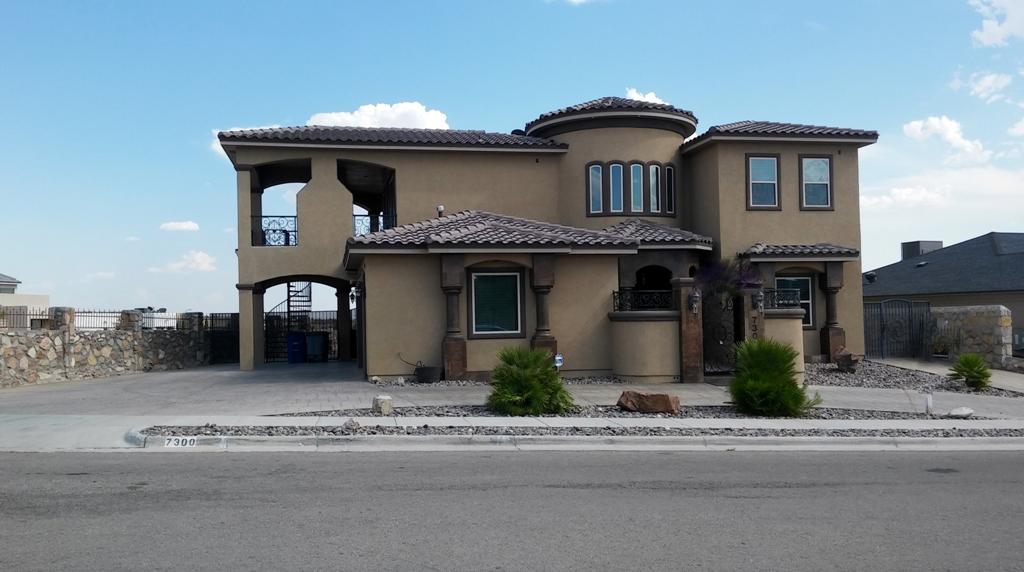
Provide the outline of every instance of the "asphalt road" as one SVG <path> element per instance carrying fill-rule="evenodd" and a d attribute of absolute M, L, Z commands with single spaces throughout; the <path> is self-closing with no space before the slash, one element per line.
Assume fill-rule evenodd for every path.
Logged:
<path fill-rule="evenodd" d="M 1017 453 L 732 453 L 427 453 L 423 454 L 229 453 L 120 453 L 0 454 L 0 570 L 762 570 L 1024 570 L 1021 531 L 1024 526 L 1024 455 Z"/>

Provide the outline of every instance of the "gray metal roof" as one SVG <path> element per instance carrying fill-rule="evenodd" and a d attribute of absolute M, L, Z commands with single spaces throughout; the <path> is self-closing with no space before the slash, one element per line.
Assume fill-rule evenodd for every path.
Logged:
<path fill-rule="evenodd" d="M 699 136 L 685 143 L 685 147 L 693 147 L 705 140 L 717 136 L 751 137 L 814 138 L 830 139 L 839 138 L 876 140 L 878 136 L 878 131 L 858 129 L 763 121 L 745 120 L 722 125 L 713 126 Z"/>
<path fill-rule="evenodd" d="M 511 149 L 564 150 L 569 146 L 549 139 L 516 134 L 496 133 L 473 130 L 399 128 L 378 128 L 335 126 L 300 126 L 268 128 L 246 129 L 218 132 L 218 138 L 223 143 L 244 143 L 248 142 L 287 143 L 310 145 L 351 145 L 387 147 L 396 146 L 425 147 L 453 147 Z"/>
<path fill-rule="evenodd" d="M 864 296 L 897 296 L 924 294 L 1006 291 L 1024 291 L 1024 233 L 991 233 L 870 271 L 875 277 L 873 284 L 864 279 Z"/>
<path fill-rule="evenodd" d="M 630 219 L 604 229 L 607 232 L 631 238 L 639 239 L 644 244 L 683 245 L 689 244 L 711 246 L 713 242 L 712 238 L 681 229 L 641 219 Z"/>
<path fill-rule="evenodd" d="M 541 114 L 540 116 L 526 124 L 525 128 L 528 132 L 532 127 L 540 123 L 551 119 L 581 114 L 586 114 L 598 112 L 633 111 L 653 111 L 680 116 L 696 124 L 698 118 L 690 111 L 675 107 L 669 104 L 648 102 L 620 97 L 607 96 Z"/>
<path fill-rule="evenodd" d="M 0 283 L 7 283 L 20 284 L 21 282 L 15 278 L 11 276 L 4 274 L 0 273 Z"/>

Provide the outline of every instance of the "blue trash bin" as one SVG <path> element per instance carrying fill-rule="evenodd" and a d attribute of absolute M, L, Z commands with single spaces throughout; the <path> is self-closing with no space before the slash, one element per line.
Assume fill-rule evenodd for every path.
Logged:
<path fill-rule="evenodd" d="M 307 355 L 306 334 L 303 332 L 292 332 L 287 335 L 288 363 L 305 363 L 307 360 Z"/>

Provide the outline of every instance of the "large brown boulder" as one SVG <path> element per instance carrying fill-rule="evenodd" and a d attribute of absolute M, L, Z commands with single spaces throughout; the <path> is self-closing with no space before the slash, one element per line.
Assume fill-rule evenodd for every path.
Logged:
<path fill-rule="evenodd" d="M 645 413 L 678 413 L 680 406 L 680 401 L 678 396 L 665 394 L 650 394 L 629 390 L 622 392 L 617 402 L 617 406 L 626 411 Z"/>
<path fill-rule="evenodd" d="M 847 373 L 854 373 L 861 360 L 861 358 L 851 353 L 844 347 L 840 346 L 832 356 L 834 362 L 840 372 Z"/>

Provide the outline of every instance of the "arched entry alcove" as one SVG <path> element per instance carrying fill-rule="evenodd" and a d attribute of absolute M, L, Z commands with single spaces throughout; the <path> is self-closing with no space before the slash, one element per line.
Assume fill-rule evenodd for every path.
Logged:
<path fill-rule="evenodd" d="M 355 335 L 350 304 L 351 287 L 348 281 L 333 277 L 314 275 L 291 275 L 277 277 L 256 283 L 254 290 L 266 297 L 265 310 L 262 317 L 262 363 L 289 362 L 288 337 L 304 333 L 303 338 L 307 345 L 307 361 L 350 361 L 357 352 L 356 344 L 359 336 Z M 333 299 L 325 304 L 321 299 L 314 300 L 314 285 L 327 286 L 315 289 L 321 298 L 325 293 Z"/>

